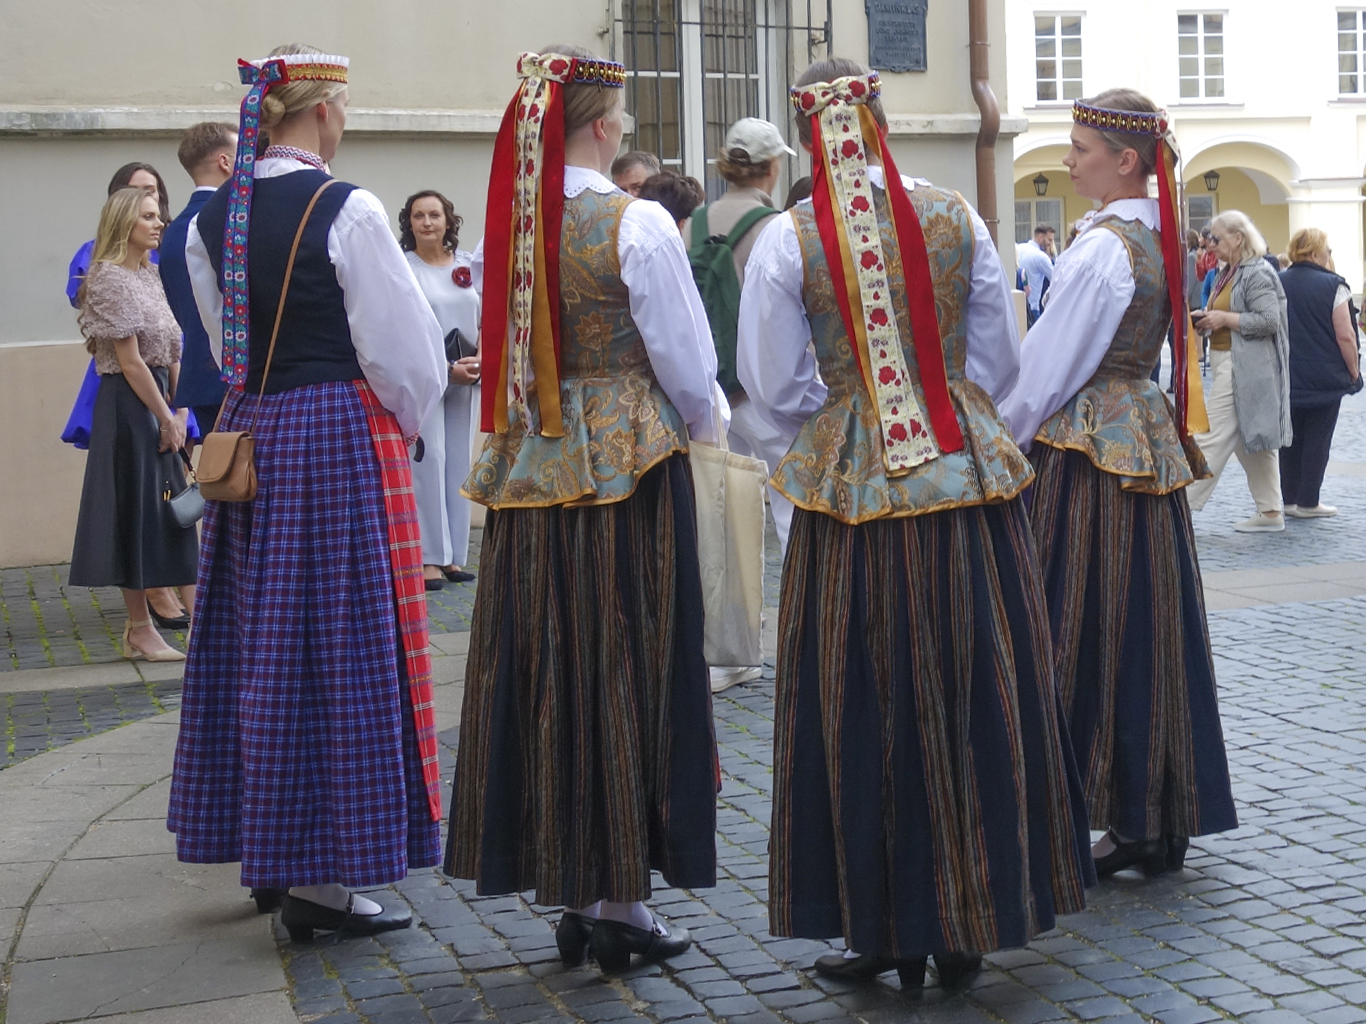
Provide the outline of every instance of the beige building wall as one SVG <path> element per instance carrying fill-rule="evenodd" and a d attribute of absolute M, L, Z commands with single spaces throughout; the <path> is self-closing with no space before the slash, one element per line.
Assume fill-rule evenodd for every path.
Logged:
<path fill-rule="evenodd" d="M 482 234 L 489 159 L 500 116 L 516 85 L 515 54 L 556 41 L 610 53 L 618 0 L 526 0 L 504 5 L 426 0 L 338 0 L 323 6 L 247 0 L 228 6 L 197 0 L 176 4 L 129 0 L 117 5 L 86 0 L 76 4 L 6 4 L 0 21 L 0 216 L 11 244 L 0 248 L 0 426 L 9 442 L 0 465 L 0 566 L 66 561 L 69 557 L 85 456 L 58 441 L 87 362 L 64 288 L 73 251 L 92 236 L 111 172 L 132 159 L 153 163 L 166 181 L 173 211 L 182 208 L 193 186 L 174 158 L 181 130 L 198 120 L 235 120 L 243 90 L 234 73 L 238 57 L 260 57 L 280 41 L 300 41 L 351 57 L 352 79 L 347 134 L 332 168 L 337 175 L 374 191 L 392 212 L 415 190 L 434 187 L 448 195 L 465 220 L 460 244 L 471 249 Z M 976 197 L 974 147 L 979 120 L 969 84 L 967 4 L 929 4 L 929 72 L 883 75 L 894 150 L 901 169 Z M 833 0 L 833 37 L 837 54 L 866 61 L 868 48 L 863 0 Z M 1026 121 L 1007 118 L 998 148 L 998 196 L 1009 242 L 1012 137 Z M 1005 111 L 1004 0 L 990 0 L 994 86 Z M 1013 246 L 1004 246 L 1005 259 L 1013 268 Z"/>

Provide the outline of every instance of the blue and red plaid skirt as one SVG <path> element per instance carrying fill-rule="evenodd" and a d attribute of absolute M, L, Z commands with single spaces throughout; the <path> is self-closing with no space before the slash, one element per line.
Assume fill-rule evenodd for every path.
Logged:
<path fill-rule="evenodd" d="M 336 883 L 354 887 L 390 883 L 439 860 L 439 828 L 431 802 L 434 748 L 427 670 L 425 606 L 409 601 L 416 547 L 404 541 L 403 482 L 385 452 L 398 429 L 364 383 L 335 382 L 265 396 L 254 428 L 259 494 L 250 504 L 207 503 L 201 546 L 197 616 L 187 667 L 168 821 L 182 862 L 207 863 L 241 861 L 243 885 L 278 886 Z M 246 430 L 258 398 L 229 392 L 222 430 Z"/>

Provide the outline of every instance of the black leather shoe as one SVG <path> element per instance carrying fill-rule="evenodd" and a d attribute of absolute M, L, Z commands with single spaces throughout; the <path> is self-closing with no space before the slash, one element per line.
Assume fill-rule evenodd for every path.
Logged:
<path fill-rule="evenodd" d="M 444 580 L 440 579 L 424 579 L 424 587 L 427 592 L 441 591 L 444 587 Z"/>
<path fill-rule="evenodd" d="M 1166 850 L 1165 871 L 1180 871 L 1184 866 L 1184 862 L 1189 846 L 1189 836 L 1166 835 L 1165 840 Z"/>
<path fill-rule="evenodd" d="M 191 619 L 189 613 L 182 610 L 180 615 L 173 617 L 164 616 L 157 612 L 149 602 L 148 609 L 152 617 L 161 628 L 172 630 L 185 630 L 191 625 Z"/>
<path fill-rule="evenodd" d="M 836 980 L 853 981 L 867 981 L 894 969 L 898 972 L 903 988 L 919 988 L 923 986 L 927 958 L 897 959 L 869 954 L 862 954 L 851 958 L 838 954 L 830 954 L 818 958 L 814 965 L 815 971 L 822 976 Z"/>
<path fill-rule="evenodd" d="M 1167 855 L 1165 840 L 1142 840 L 1124 843 L 1119 842 L 1112 831 L 1107 833 L 1115 847 L 1110 853 L 1095 859 L 1095 870 L 1098 878 L 1103 878 L 1130 867 L 1141 866 L 1145 874 L 1151 875 L 1160 873 L 1166 869 Z"/>
<path fill-rule="evenodd" d="M 453 583 L 463 583 L 473 581 L 476 577 L 474 573 L 463 570 L 443 570 L 443 574 L 446 580 Z"/>
<path fill-rule="evenodd" d="M 271 913 L 280 909 L 284 898 L 287 893 L 287 889 L 270 887 L 251 887 L 250 896 L 255 902 L 259 914 Z"/>
<path fill-rule="evenodd" d="M 947 989 L 962 987 L 980 971 L 982 964 L 982 958 L 980 954 L 957 952 L 935 952 L 934 957 L 935 966 L 941 987 Z"/>
<path fill-rule="evenodd" d="M 569 968 L 578 967 L 585 962 L 593 933 L 595 920 L 571 911 L 565 911 L 555 929 L 556 943 L 559 950 L 562 964 Z"/>
<path fill-rule="evenodd" d="M 346 935 L 371 935 L 386 931 L 407 928 L 412 924 L 412 914 L 406 906 L 399 908 L 382 908 L 378 914 L 366 915 L 353 913 L 354 895 L 349 899 L 346 910 L 338 910 L 286 894 L 283 900 L 280 919 L 294 942 L 310 942 L 315 931 L 330 931 Z"/>
<path fill-rule="evenodd" d="M 660 934 L 656 928 L 643 929 L 618 921 L 599 919 L 594 924 L 591 941 L 593 955 L 603 971 L 615 973 L 629 969 L 631 953 L 639 954 L 649 961 L 659 961 L 682 953 L 692 945 L 690 933 L 684 928 L 667 925 L 655 917 L 656 924 L 666 928 L 666 934 Z"/>

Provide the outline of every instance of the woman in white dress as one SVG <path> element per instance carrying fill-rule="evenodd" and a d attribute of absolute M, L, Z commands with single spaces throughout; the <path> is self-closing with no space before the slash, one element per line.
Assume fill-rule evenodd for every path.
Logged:
<path fill-rule="evenodd" d="M 464 567 L 468 556 L 471 503 L 459 493 L 471 465 L 471 435 L 480 371 L 477 349 L 481 302 L 471 274 L 472 254 L 458 249 L 458 234 L 462 221 L 445 195 L 427 189 L 409 197 L 399 215 L 400 244 L 437 319 L 446 342 L 449 380 L 444 398 L 421 426 L 422 446 L 415 452 L 412 470 L 421 534 L 426 590 L 440 590 L 445 579 L 459 584 L 475 579 Z"/>

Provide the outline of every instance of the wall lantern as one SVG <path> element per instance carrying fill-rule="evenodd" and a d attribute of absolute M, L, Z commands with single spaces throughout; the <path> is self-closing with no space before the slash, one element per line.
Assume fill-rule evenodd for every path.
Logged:
<path fill-rule="evenodd" d="M 1212 193 L 1217 191 L 1220 179 L 1220 174 L 1215 170 L 1211 170 L 1203 175 L 1203 179 L 1207 190 Z"/>
<path fill-rule="evenodd" d="M 1046 195 L 1049 183 L 1048 177 L 1045 174 L 1041 173 L 1031 180 L 1036 194 L 1041 197 Z"/>

